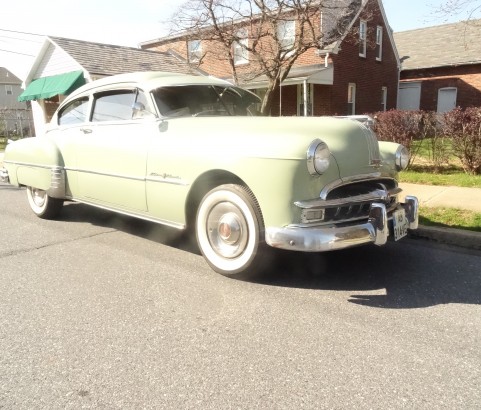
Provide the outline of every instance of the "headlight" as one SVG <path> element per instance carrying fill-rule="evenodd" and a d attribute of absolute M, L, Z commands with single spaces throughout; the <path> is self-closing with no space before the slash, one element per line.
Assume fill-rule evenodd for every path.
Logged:
<path fill-rule="evenodd" d="M 313 176 L 319 175 L 325 172 L 329 168 L 330 160 L 330 152 L 328 146 L 322 141 L 316 138 L 310 145 L 307 151 L 307 165 L 309 173 Z"/>
<path fill-rule="evenodd" d="M 410 158 L 410 154 L 408 149 L 401 145 L 397 148 L 395 160 L 397 170 L 400 171 L 406 169 L 409 163 Z"/>

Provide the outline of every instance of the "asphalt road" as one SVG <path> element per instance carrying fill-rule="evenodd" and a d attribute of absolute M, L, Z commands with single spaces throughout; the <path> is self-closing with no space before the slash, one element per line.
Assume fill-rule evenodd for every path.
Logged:
<path fill-rule="evenodd" d="M 119 409 L 159 408 L 174 409 L 406 409 L 478 409 L 481 405 L 481 254 L 410 239 L 381 248 L 367 247 L 327 254 L 321 258 L 276 252 L 269 277 L 257 283 L 237 281 L 215 274 L 187 242 L 175 243 L 172 230 L 76 204 L 67 204 L 60 221 L 44 221 L 35 217 L 28 208 L 25 191 L 0 185 L 0 409 L 69 409 L 92 408 Z"/>

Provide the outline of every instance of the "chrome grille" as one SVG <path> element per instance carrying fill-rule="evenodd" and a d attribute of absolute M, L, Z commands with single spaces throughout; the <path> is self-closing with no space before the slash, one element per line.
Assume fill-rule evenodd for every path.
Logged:
<path fill-rule="evenodd" d="M 342 223 L 361 219 L 368 218 L 372 203 L 384 203 L 388 212 L 394 209 L 397 205 L 397 194 L 401 191 L 394 180 L 370 180 L 339 186 L 328 193 L 325 199 L 319 199 L 304 201 L 299 201 L 295 204 L 302 209 L 301 218 L 301 223 L 305 224 L 320 223 Z M 318 218 L 312 218 L 316 214 L 315 210 L 322 210 L 322 212 L 317 212 Z"/>

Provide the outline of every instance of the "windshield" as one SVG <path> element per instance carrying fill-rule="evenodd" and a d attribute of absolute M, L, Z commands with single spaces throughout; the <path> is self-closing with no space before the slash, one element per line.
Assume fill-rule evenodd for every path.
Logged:
<path fill-rule="evenodd" d="M 257 115 L 256 110 L 259 99 L 253 94 L 240 88 L 206 85 L 187 85 L 183 86 L 172 86 L 159 88 L 153 91 L 153 95 L 159 111 L 163 117 L 207 116 L 244 116 Z"/>

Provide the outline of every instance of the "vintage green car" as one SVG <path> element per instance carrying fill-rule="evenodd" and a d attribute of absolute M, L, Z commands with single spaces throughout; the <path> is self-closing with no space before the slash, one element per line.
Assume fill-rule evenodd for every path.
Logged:
<path fill-rule="evenodd" d="M 28 202 L 34 213 L 41 218 L 55 218 L 66 200 L 84 203 L 177 228 L 194 230 L 200 250 L 213 270 L 228 276 L 247 277 L 261 273 L 268 246 L 296 251 L 321 252 L 368 244 L 384 245 L 390 237 L 397 241 L 418 225 L 418 200 L 407 195 L 404 203 L 399 202 L 398 172 L 407 166 L 409 154 L 402 145 L 379 141 L 370 127 L 360 121 L 328 117 L 264 117 L 255 115 L 258 99 L 254 94 L 218 79 L 157 72 L 118 75 L 92 82 L 73 92 L 60 106 L 43 136 L 21 140 L 7 146 L 0 177 L 3 182 L 26 187 Z"/>

